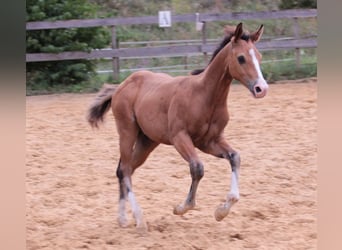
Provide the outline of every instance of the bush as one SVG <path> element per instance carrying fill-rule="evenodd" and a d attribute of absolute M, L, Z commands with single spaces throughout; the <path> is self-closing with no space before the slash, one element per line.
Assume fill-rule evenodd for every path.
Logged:
<path fill-rule="evenodd" d="M 31 30 L 26 32 L 26 53 L 57 53 L 65 51 L 89 51 L 95 48 L 102 48 L 106 46 L 110 43 L 110 34 L 108 30 L 104 28 L 79 28 L 75 29 Z M 35 84 L 47 87 L 60 84 L 67 85 L 88 81 L 95 71 L 96 61 L 82 60 L 70 60 L 67 61 L 31 62 L 26 64 L 27 80 L 27 87 L 32 89 Z M 27 21 L 38 21 L 47 20 L 51 21 L 60 20 L 90 18 L 95 17 L 96 10 L 96 6 L 85 0 L 49 0 L 45 1 L 35 0 L 28 0 L 26 7 L 26 17 Z"/>
<path fill-rule="evenodd" d="M 280 9 L 287 9 L 304 8 L 317 8 L 317 0 L 281 0 L 281 2 L 279 6 Z"/>

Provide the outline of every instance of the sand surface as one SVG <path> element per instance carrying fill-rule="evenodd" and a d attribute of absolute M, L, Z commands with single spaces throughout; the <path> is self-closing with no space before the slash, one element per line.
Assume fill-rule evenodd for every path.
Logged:
<path fill-rule="evenodd" d="M 136 171 L 133 177 L 134 190 L 138 201 L 143 210 L 148 226 L 148 235 L 141 235 L 137 231 L 128 205 L 129 226 L 121 229 L 117 223 L 118 197 L 118 184 L 115 174 L 118 157 L 118 138 L 111 113 L 106 114 L 106 123 L 98 130 L 92 130 L 85 121 L 85 112 L 96 94 L 68 94 L 26 97 L 26 161 L 27 249 L 225 249 L 316 249 L 317 237 L 316 226 L 317 200 L 317 83 L 314 79 L 297 82 L 286 82 L 271 85 L 268 95 L 263 99 L 253 99 L 247 89 L 238 84 L 232 86 L 228 102 L 231 119 L 225 130 L 225 136 L 234 148 L 240 152 L 242 162 L 240 177 L 240 201 L 234 205 L 229 215 L 222 222 L 217 222 L 214 217 L 215 208 L 224 201 L 230 186 L 230 167 L 228 161 L 198 152 L 205 167 L 205 174 L 199 186 L 197 197 L 197 208 L 180 217 L 172 214 L 173 207 L 185 200 L 190 184 L 189 167 L 172 146 L 160 145 L 150 156 L 144 165 Z"/>

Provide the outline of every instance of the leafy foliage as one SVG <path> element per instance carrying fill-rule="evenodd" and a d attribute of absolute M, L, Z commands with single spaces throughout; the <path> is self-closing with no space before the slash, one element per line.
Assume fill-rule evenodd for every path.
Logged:
<path fill-rule="evenodd" d="M 287 9 L 304 8 L 317 8 L 317 0 L 281 0 L 281 2 L 279 6 L 280 9 Z"/>
<path fill-rule="evenodd" d="M 75 29 L 63 29 L 41 30 L 26 31 L 26 53 L 57 53 L 67 51 L 89 51 L 94 48 L 102 48 L 109 45 L 110 39 L 110 33 L 104 28 L 79 28 Z M 67 85 L 87 81 L 93 74 L 96 66 L 95 61 L 81 60 L 72 60 L 68 61 L 34 62 L 26 63 L 27 75 L 27 82 L 28 86 L 35 84 L 43 84 L 47 86 L 51 86 L 57 84 L 62 84 Z M 78 19 L 96 17 L 96 5 L 90 4 L 85 0 L 27 0 L 26 9 L 26 21 L 38 21 L 45 20 L 54 21 L 59 20 Z"/>

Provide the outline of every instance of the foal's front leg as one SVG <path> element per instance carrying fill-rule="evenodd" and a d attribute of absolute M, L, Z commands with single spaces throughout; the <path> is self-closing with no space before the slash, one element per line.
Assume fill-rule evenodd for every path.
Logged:
<path fill-rule="evenodd" d="M 226 202 L 218 207 L 215 212 L 215 217 L 217 221 L 221 221 L 223 218 L 227 216 L 229 212 L 231 207 L 238 201 L 240 196 L 239 193 L 239 184 L 238 180 L 239 178 L 240 162 L 240 158 L 239 154 L 235 151 L 232 151 L 227 154 L 224 158 L 228 159 L 230 163 L 232 172 L 231 175 L 231 183 L 230 192 L 228 193 Z"/>
<path fill-rule="evenodd" d="M 204 170 L 203 165 L 200 160 L 199 160 L 193 144 L 191 138 L 185 133 L 179 133 L 173 140 L 174 145 L 177 150 L 185 160 L 189 163 L 191 178 L 192 180 L 189 192 L 186 199 L 184 203 L 175 207 L 173 213 L 177 215 L 183 215 L 189 210 L 194 208 L 196 204 L 196 194 L 198 185 L 200 181 L 204 174 Z"/>
<path fill-rule="evenodd" d="M 192 162 L 188 165 L 190 166 L 190 171 L 192 180 L 189 192 L 186 199 L 184 203 L 175 207 L 173 213 L 177 215 L 182 215 L 186 213 L 187 211 L 192 209 L 195 207 L 196 203 L 195 198 L 196 200 L 196 194 L 198 185 L 201 178 L 203 177 L 204 173 L 204 169 L 202 163 L 198 162 Z"/>
<path fill-rule="evenodd" d="M 233 150 L 222 136 L 218 140 L 211 142 L 207 147 L 200 149 L 203 151 L 212 155 L 229 160 L 231 167 L 232 172 L 231 177 L 231 184 L 229 193 L 228 193 L 226 202 L 218 207 L 215 212 L 215 217 L 217 221 L 221 221 L 225 217 L 227 216 L 232 206 L 238 201 L 240 196 L 239 193 L 239 181 L 240 161 L 240 157 L 238 153 L 234 149 Z"/>

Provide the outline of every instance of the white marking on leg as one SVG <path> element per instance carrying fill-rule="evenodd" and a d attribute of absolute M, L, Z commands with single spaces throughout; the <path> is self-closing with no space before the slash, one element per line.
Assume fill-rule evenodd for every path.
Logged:
<path fill-rule="evenodd" d="M 147 226 L 143 218 L 143 214 L 137 202 L 134 193 L 130 190 L 132 190 L 131 186 L 131 182 L 129 178 L 125 176 L 124 181 L 128 190 L 127 195 L 128 200 L 131 206 L 132 211 L 136 222 L 136 227 L 143 230 L 144 232 L 147 228 Z"/>
<path fill-rule="evenodd" d="M 136 226 L 139 228 L 146 228 L 145 221 L 144 223 L 142 212 L 139 205 L 138 204 L 135 197 L 134 193 L 130 191 L 129 193 L 128 191 L 128 199 L 131 205 L 132 210 L 134 217 L 136 221 Z"/>
<path fill-rule="evenodd" d="M 234 195 L 236 199 L 239 199 L 239 194 L 238 179 L 238 175 L 236 171 L 234 171 L 232 172 L 231 181 L 231 186 L 230 195 Z"/>
<path fill-rule="evenodd" d="M 118 219 L 121 226 L 125 227 L 127 224 L 126 214 L 125 210 L 125 206 L 126 200 L 124 199 L 120 199 L 119 202 L 119 215 Z"/>
<path fill-rule="evenodd" d="M 218 207 L 215 212 L 215 217 L 217 221 L 221 221 L 223 218 L 227 216 L 231 208 L 239 199 L 238 177 L 238 173 L 237 170 L 236 170 L 232 172 L 231 183 L 231 188 L 229 193 L 228 193 L 226 202 Z"/>
<path fill-rule="evenodd" d="M 128 199 L 131 205 L 132 210 L 135 215 L 137 211 L 138 210 L 140 209 L 139 206 L 136 201 L 135 196 L 133 192 L 128 192 Z"/>

